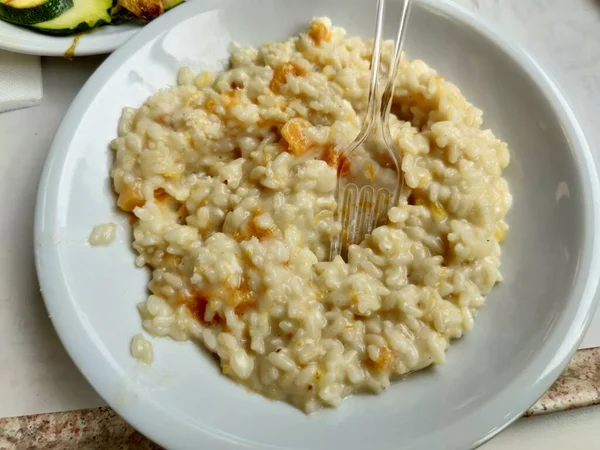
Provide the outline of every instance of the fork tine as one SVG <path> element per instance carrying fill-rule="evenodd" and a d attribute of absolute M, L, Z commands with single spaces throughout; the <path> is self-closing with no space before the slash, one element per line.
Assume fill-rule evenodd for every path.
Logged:
<path fill-rule="evenodd" d="M 348 184 L 343 191 L 343 200 L 341 210 L 342 211 L 341 218 L 342 232 L 338 239 L 338 248 L 334 256 L 339 253 L 345 259 L 347 256 L 347 250 L 349 246 L 356 238 L 356 230 L 358 223 L 358 210 L 357 206 L 358 194 L 358 187 L 353 184 Z"/>
<path fill-rule="evenodd" d="M 390 205 L 390 201 L 392 198 L 392 194 L 389 190 L 385 189 L 379 189 L 377 192 L 376 203 L 374 208 L 375 212 L 374 217 L 374 222 L 372 226 L 371 231 L 377 226 L 380 226 L 385 220 L 387 216 L 387 212 L 392 205 Z"/>
<path fill-rule="evenodd" d="M 374 206 L 374 197 L 375 191 L 373 187 L 368 185 L 361 187 L 358 204 L 359 211 L 358 218 L 357 235 L 352 243 L 359 244 L 365 235 L 371 231 L 370 224 L 374 215 L 373 204 Z"/>
<path fill-rule="evenodd" d="M 372 186 L 364 186 L 359 191 L 357 186 L 353 184 L 348 184 L 344 190 L 343 195 L 344 200 L 341 219 L 343 231 L 338 241 L 339 247 L 335 247 L 335 253 L 332 257 L 339 253 L 346 260 L 350 245 L 359 243 L 378 226 L 382 223 L 390 206 L 389 201 L 392 195 L 387 189 L 381 188 L 376 192 Z M 334 252 L 333 245 L 332 252 Z"/>

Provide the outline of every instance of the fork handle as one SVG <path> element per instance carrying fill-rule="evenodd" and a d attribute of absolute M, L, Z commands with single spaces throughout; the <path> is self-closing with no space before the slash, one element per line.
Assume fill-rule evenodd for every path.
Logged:
<path fill-rule="evenodd" d="M 376 21 L 376 28 L 374 37 L 371 61 L 371 73 L 368 97 L 367 111 L 360 131 L 355 141 L 363 141 L 367 139 L 375 123 L 377 115 L 377 110 L 379 106 L 378 89 L 378 83 L 381 60 L 381 54 L 383 27 L 383 18 L 385 7 L 385 0 L 377 0 Z"/>
<path fill-rule="evenodd" d="M 383 126 L 387 129 L 387 121 L 389 117 L 397 73 L 402 53 L 403 42 L 407 23 L 412 3 L 411 0 L 404 0 L 402 10 L 400 22 L 394 46 L 394 51 L 383 95 L 382 95 L 380 104 L 378 94 L 378 82 L 381 63 L 381 54 L 383 27 L 383 19 L 385 8 L 385 0 L 377 0 L 376 21 L 376 25 L 371 62 L 371 72 L 367 110 L 361 129 L 355 141 L 364 141 L 369 136 L 376 121 L 378 111 Z M 386 132 L 384 130 L 384 138 L 389 138 L 389 131 L 385 137 Z"/>
<path fill-rule="evenodd" d="M 403 43 L 406 32 L 406 25 L 409 17 L 412 4 L 412 0 L 404 0 L 402 10 L 399 27 L 394 45 L 394 51 L 386 84 L 382 98 L 380 113 L 382 125 L 386 125 L 388 120 L 398 71 L 402 54 Z"/>

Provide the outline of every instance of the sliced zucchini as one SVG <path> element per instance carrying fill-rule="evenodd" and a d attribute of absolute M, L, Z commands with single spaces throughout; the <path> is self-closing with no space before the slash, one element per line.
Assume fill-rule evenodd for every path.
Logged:
<path fill-rule="evenodd" d="M 30 25 L 51 20 L 57 17 L 69 9 L 73 7 L 73 0 L 0 0 L 0 20 L 13 23 L 19 25 Z"/>
<path fill-rule="evenodd" d="M 166 11 L 174 7 L 179 5 L 179 4 L 183 3 L 184 0 L 163 0 L 164 10 Z"/>
<path fill-rule="evenodd" d="M 67 35 L 90 30 L 102 24 L 111 22 L 111 18 L 110 11 L 113 4 L 113 0 L 73 0 L 74 4 L 73 7 L 54 19 L 32 25 L 35 30 L 48 34 L 57 35 Z"/>

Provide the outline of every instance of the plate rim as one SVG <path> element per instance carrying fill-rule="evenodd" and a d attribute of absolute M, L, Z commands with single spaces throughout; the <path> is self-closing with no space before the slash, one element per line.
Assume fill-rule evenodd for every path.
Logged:
<path fill-rule="evenodd" d="M 589 206 L 584 209 L 584 236 L 590 244 L 583 250 L 587 265 L 587 275 L 580 268 L 576 275 L 583 294 L 576 304 L 569 306 L 573 320 L 567 323 L 563 315 L 553 333 L 557 346 L 550 347 L 547 339 L 530 362 L 529 368 L 537 362 L 537 379 L 524 377 L 525 371 L 504 387 L 525 386 L 523 378 L 528 379 L 529 393 L 512 402 L 501 423 L 489 430 L 479 430 L 477 438 L 463 438 L 462 447 L 476 448 L 498 434 L 521 416 L 523 412 L 545 392 L 558 377 L 577 349 L 590 323 L 598 301 L 597 295 L 600 277 L 600 241 L 594 228 L 600 223 L 600 184 L 597 167 L 584 132 L 558 83 L 521 47 L 505 39 L 493 25 L 469 10 L 448 0 L 418 0 L 419 3 L 459 21 L 489 39 L 501 50 L 517 62 L 528 75 L 538 80 L 537 85 L 551 103 L 564 126 L 582 163 L 578 173 L 582 178 L 583 196 Z M 54 307 L 61 303 L 60 298 L 50 292 L 55 289 L 57 274 L 53 273 L 48 263 L 58 259 L 56 248 L 42 239 L 48 214 L 52 215 L 52 191 L 58 188 L 61 170 L 60 165 L 67 157 L 74 128 L 83 112 L 87 110 L 90 98 L 94 97 L 107 79 L 122 62 L 142 48 L 147 39 L 158 36 L 167 30 L 170 23 L 174 25 L 189 17 L 189 13 L 199 14 L 224 5 L 223 1 L 207 0 L 202 2 L 188 2 L 171 13 L 146 26 L 123 46 L 105 60 L 89 79 L 73 101 L 56 134 L 45 162 L 37 194 L 34 227 L 35 257 L 36 269 L 46 307 L 49 311 L 54 328 L 73 361 L 89 382 L 116 412 L 134 427 L 154 441 L 165 447 L 170 443 L 165 433 L 161 433 L 147 421 L 108 400 L 101 381 L 83 367 L 81 351 L 76 349 L 70 326 L 61 315 L 52 314 Z M 204 430 L 206 441 L 217 448 L 229 448 L 214 431 Z M 546 363 L 541 362 L 543 353 L 553 353 L 553 358 L 545 357 Z M 167 413 L 157 405 L 163 416 Z M 244 0 L 229 0 L 230 4 Z"/>
<path fill-rule="evenodd" d="M 64 57 L 66 52 L 72 44 L 73 40 L 81 34 L 77 34 L 66 36 L 55 36 L 43 34 L 5 22 L 0 23 L 31 32 L 35 36 L 30 39 L 24 39 L 12 38 L 8 35 L 4 34 L 0 34 L 0 50 L 8 51 L 21 54 L 25 54 L 39 56 L 59 56 Z M 74 57 L 98 55 L 110 53 L 117 49 L 133 36 L 139 32 L 143 27 L 141 26 L 137 28 L 125 28 L 121 29 L 116 33 L 101 35 L 93 31 L 89 34 L 85 34 L 83 38 L 76 45 Z M 123 25 L 112 25 L 108 24 L 98 28 L 99 31 L 107 27 L 121 28 Z"/>

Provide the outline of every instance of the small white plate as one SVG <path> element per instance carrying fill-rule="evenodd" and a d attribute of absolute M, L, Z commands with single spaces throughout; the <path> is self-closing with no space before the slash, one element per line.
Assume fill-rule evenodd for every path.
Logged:
<path fill-rule="evenodd" d="M 8 23 L 0 21 L 0 49 L 21 53 L 46 56 L 64 56 L 73 44 L 75 36 L 66 36 L 62 37 L 46 35 L 35 31 Z M 135 24 L 122 24 L 113 26 L 109 25 L 101 27 L 89 33 L 83 34 L 75 45 L 74 56 L 79 56 L 101 54 L 112 52 L 142 28 L 142 26 Z"/>
<path fill-rule="evenodd" d="M 207 353 L 192 343 L 178 343 L 165 339 L 154 339 L 155 363 L 147 367 L 136 363 L 129 354 L 129 339 L 142 330 L 135 304 L 146 298 L 147 271 L 134 268 L 127 220 L 115 210 L 109 175 L 111 155 L 107 145 L 114 136 L 123 106 L 137 106 L 158 89 L 175 83 L 177 69 L 184 64 L 196 69 L 219 69 L 227 59 L 229 43 L 254 44 L 283 39 L 302 30 L 314 16 L 328 16 L 352 35 L 373 36 L 374 0 L 206 0 L 185 4 L 146 27 L 109 58 L 82 89 L 55 137 L 41 180 L 36 214 L 35 239 L 37 269 L 47 308 L 61 340 L 84 375 L 110 405 L 141 432 L 165 447 L 214 450 L 238 448 L 300 449 L 343 449 L 464 450 L 481 444 L 520 416 L 555 380 L 575 350 L 592 316 L 600 273 L 600 242 L 595 231 L 600 225 L 600 185 L 590 150 L 575 117 L 554 83 L 525 53 L 502 40 L 477 18 L 447 0 L 420 0 L 414 5 L 405 46 L 410 57 L 424 59 L 462 89 L 467 99 L 483 109 L 485 123 L 510 145 L 512 162 L 506 172 L 515 200 L 507 221 L 512 227 L 503 246 L 503 283 L 496 287 L 476 321 L 474 332 L 450 346 L 447 365 L 412 375 L 379 396 L 356 396 L 345 401 L 339 409 L 322 411 L 310 417 L 285 404 L 274 402 L 249 392 L 223 377 Z M 119 241 L 106 248 L 90 248 L 86 241 L 93 226 L 110 220 L 119 223 Z M 399 2 L 389 0 L 385 35 L 392 38 L 399 16 Z"/>

